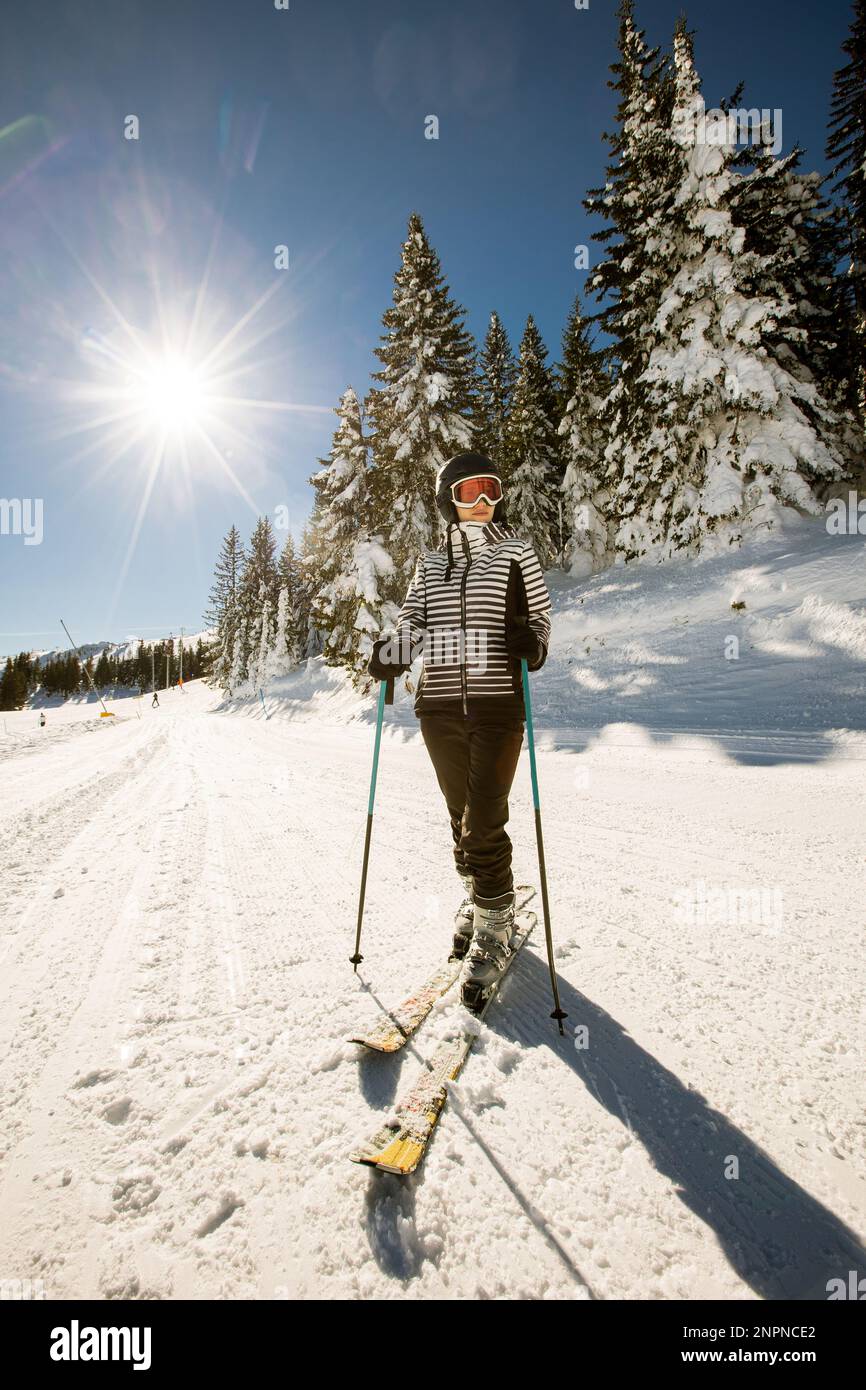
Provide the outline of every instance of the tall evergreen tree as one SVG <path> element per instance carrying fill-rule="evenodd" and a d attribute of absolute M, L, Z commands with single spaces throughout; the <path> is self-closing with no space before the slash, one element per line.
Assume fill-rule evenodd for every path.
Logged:
<path fill-rule="evenodd" d="M 576 291 L 563 333 L 561 347 L 561 359 L 553 369 L 555 385 L 555 417 L 559 423 L 568 410 L 569 403 L 581 387 L 585 387 L 591 379 L 593 394 L 604 393 L 608 384 L 604 371 L 604 355 L 595 350 L 590 339 L 590 318 L 583 313 L 580 293 Z"/>
<path fill-rule="evenodd" d="M 279 593 L 279 577 L 276 555 L 276 543 L 272 525 L 268 517 L 261 517 L 254 528 L 245 560 L 239 588 L 238 603 L 238 631 L 241 637 L 240 656 L 243 679 L 250 679 L 254 665 L 258 660 L 258 635 L 261 630 L 263 604 L 266 599 L 272 616 L 276 611 Z M 231 671 L 237 670 L 238 644 L 236 639 Z"/>
<path fill-rule="evenodd" d="M 268 517 L 261 517 L 257 523 L 252 534 L 241 579 L 241 601 L 244 606 L 248 605 L 253 612 L 261 601 L 262 589 L 266 598 L 275 606 L 279 583 L 279 578 L 276 554 L 276 543 L 272 523 Z M 245 609 L 244 616 L 249 616 Z"/>
<path fill-rule="evenodd" d="M 836 190 L 843 194 L 846 216 L 846 247 L 848 267 L 844 300 L 853 324 L 850 348 L 855 386 L 855 398 L 862 425 L 866 418 L 866 0 L 854 0 L 854 11 L 850 35 L 842 47 L 849 61 L 835 73 L 827 153 L 828 159 L 832 161 Z"/>
<path fill-rule="evenodd" d="M 670 253 L 670 243 L 665 233 L 666 216 L 676 189 L 676 175 L 667 138 L 672 98 L 668 58 L 647 45 L 644 33 L 635 24 L 633 0 L 621 0 L 619 11 L 619 59 L 610 66 L 614 77 L 607 84 L 618 96 L 616 130 L 603 136 L 611 150 L 604 186 L 589 191 L 583 203 L 589 212 L 602 216 L 608 225 L 592 235 L 604 248 L 604 255 L 588 277 L 587 287 L 602 303 L 594 318 L 611 341 L 604 353 L 608 364 L 615 367 L 618 380 L 609 406 L 612 421 L 618 408 L 627 413 L 634 408 L 629 398 L 646 363 L 652 338 L 650 326 L 659 297 L 661 283 L 657 268 L 658 257 Z M 655 244 L 647 245 L 647 220 L 653 219 Z"/>
<path fill-rule="evenodd" d="M 233 524 L 224 540 L 215 568 L 213 586 L 210 592 L 208 609 L 204 620 L 216 631 L 215 646 L 210 671 L 210 681 L 220 689 L 228 689 L 228 681 L 232 666 L 239 615 L 240 588 L 245 562 L 245 554 L 240 532 Z"/>
<path fill-rule="evenodd" d="M 508 422 L 517 372 L 516 364 L 506 331 L 497 313 L 492 311 L 480 361 L 479 392 L 476 413 L 476 432 L 475 447 L 498 464 L 505 487 L 509 485 L 515 462 L 509 452 Z"/>
<path fill-rule="evenodd" d="M 386 589 L 393 589 L 395 569 L 383 535 L 362 527 L 354 541 L 345 573 L 335 582 L 334 601 L 337 612 L 344 603 L 355 613 L 353 630 L 346 633 L 341 662 L 350 668 L 356 689 L 369 689 L 368 662 L 374 641 L 387 628 L 394 629 L 400 605 L 385 596 Z"/>
<path fill-rule="evenodd" d="M 248 664 L 248 679 L 251 689 L 254 694 L 263 689 L 272 673 L 272 664 L 275 651 L 275 624 L 276 614 L 271 605 L 271 600 L 264 581 L 260 587 L 258 603 L 251 631 L 250 642 L 250 654 Z"/>
<path fill-rule="evenodd" d="M 813 381 L 821 397 L 843 415 L 854 408 L 856 378 L 852 372 L 852 322 L 836 270 L 844 254 L 844 226 L 841 210 L 830 205 L 823 191 L 825 178 L 800 170 L 803 150 L 796 146 L 790 154 L 779 159 L 768 149 L 744 150 L 731 165 L 749 165 L 749 172 L 732 183 L 728 206 L 736 223 L 745 229 L 744 251 L 750 253 L 744 265 L 744 284 L 749 293 L 773 300 L 779 305 L 774 322 L 769 323 L 763 336 L 764 344 L 782 366 L 804 381 Z M 853 453 L 858 447 L 852 429 L 847 451 Z"/>
<path fill-rule="evenodd" d="M 604 137 L 611 149 L 604 186 L 589 191 L 584 203 L 587 210 L 603 217 L 607 225 L 592 235 L 604 247 L 604 255 L 588 277 L 587 287 L 602 305 L 591 321 L 597 322 L 610 340 L 601 355 L 609 377 L 600 416 L 605 445 L 602 481 L 607 497 L 608 521 L 614 525 L 617 511 L 629 504 L 617 487 L 623 475 L 622 450 L 647 435 L 653 425 L 644 374 L 654 339 L 654 322 L 665 284 L 664 268 L 675 254 L 670 231 L 670 213 L 678 185 L 677 161 L 668 137 L 673 99 L 669 59 L 656 47 L 651 48 L 635 22 L 633 0 L 621 0 L 619 11 L 618 59 L 611 67 L 613 77 L 608 84 L 618 96 L 616 129 Z M 586 521 L 595 535 L 590 547 L 594 555 L 601 544 L 595 515 L 577 511 L 578 530 L 583 533 Z M 582 479 L 573 476 L 568 490 L 580 489 Z"/>
<path fill-rule="evenodd" d="M 509 482 L 508 515 L 523 536 L 532 541 L 542 567 L 549 567 L 561 554 L 563 540 L 560 523 L 559 491 L 563 477 L 562 455 L 555 417 L 556 399 L 554 385 L 546 362 L 547 352 L 531 313 L 521 339 L 518 373 L 508 427 L 508 450 L 517 462 Z"/>
<path fill-rule="evenodd" d="M 284 675 L 292 666 L 297 664 L 297 647 L 292 645 L 292 639 L 290 631 L 290 611 L 288 586 L 284 582 L 280 587 L 278 604 L 274 627 L 274 643 L 269 662 L 269 675 Z"/>
<path fill-rule="evenodd" d="M 564 565 L 574 576 L 582 576 L 604 567 L 609 558 L 610 538 L 607 513 L 610 498 L 604 483 L 604 434 L 600 417 L 610 383 L 601 365 L 601 356 L 590 343 L 588 325 L 581 313 L 580 297 L 576 295 L 563 335 L 562 358 L 557 371 L 557 414 L 566 470 L 561 485 L 563 507 L 565 514 L 565 542 Z"/>
<path fill-rule="evenodd" d="M 10 655 L 6 661 L 2 677 L 0 677 L 0 710 L 11 711 L 21 708 L 26 700 L 26 690 L 19 671 Z"/>
<path fill-rule="evenodd" d="M 755 254 L 745 250 L 746 231 L 733 220 L 738 175 L 733 146 L 721 122 L 710 138 L 688 31 L 680 20 L 674 39 L 674 99 L 669 140 L 680 170 L 679 187 L 668 215 L 671 254 L 659 258 L 660 267 L 670 276 L 653 321 L 653 345 L 639 383 L 645 394 L 647 429 L 630 429 L 607 450 L 616 467 L 618 512 L 617 549 L 624 559 L 654 551 L 660 558 L 678 551 L 702 549 L 712 533 L 726 546 L 758 526 L 773 527 L 785 506 L 815 513 L 821 511 L 812 486 L 841 476 L 837 418 L 814 384 L 771 350 L 783 303 L 760 292 L 760 271 Z M 656 233 L 651 219 L 646 229 L 652 250 Z"/>
<path fill-rule="evenodd" d="M 99 655 L 93 675 L 94 684 L 98 690 L 102 690 L 108 687 L 111 682 L 111 670 L 106 651 L 104 649 Z"/>
<path fill-rule="evenodd" d="M 16 708 L 23 706 L 38 687 L 39 677 L 30 652 L 20 652 L 13 660 L 13 680 L 17 701 Z"/>
<path fill-rule="evenodd" d="M 394 598 L 412 574 L 419 552 L 434 543 L 441 530 L 433 496 L 436 471 L 450 456 L 473 445 L 474 432 L 472 423 L 477 385 L 473 339 L 463 325 L 464 308 L 453 301 L 446 286 L 438 257 L 428 241 L 419 214 L 412 212 L 395 281 L 392 306 L 383 314 L 384 335 L 375 353 L 383 365 L 373 378 L 382 385 L 370 389 L 367 406 L 373 427 L 372 524 L 375 530 L 387 530 L 389 551 L 395 564 Z"/>
<path fill-rule="evenodd" d="M 311 479 L 317 495 L 311 527 L 317 538 L 314 548 L 317 586 L 312 603 L 312 621 L 323 634 L 326 665 L 344 665 L 355 672 L 365 664 L 373 640 L 381 630 L 384 603 L 390 617 L 389 601 L 380 593 L 380 583 L 394 581 L 394 566 L 380 534 L 371 532 L 370 470 L 367 465 L 368 446 L 363 434 L 362 411 L 354 390 L 348 388 L 335 412 L 340 420 L 325 467 Z"/>
<path fill-rule="evenodd" d="M 243 687 L 248 679 L 249 669 L 248 665 L 250 645 L 248 635 L 246 619 L 241 615 L 236 630 L 233 657 L 228 680 L 228 692 L 232 696 Z"/>
<path fill-rule="evenodd" d="M 276 651 L 278 660 L 289 670 L 304 658 L 308 620 L 306 598 L 300 561 L 295 549 L 294 541 L 290 532 L 281 553 L 278 567 L 280 583 L 276 636 Z"/>
<path fill-rule="evenodd" d="M 322 546 L 321 535 L 314 526 L 315 506 L 313 514 L 304 524 L 302 528 L 298 565 L 302 596 L 303 634 L 301 644 L 301 659 L 307 659 L 318 655 L 323 651 L 324 635 L 316 625 L 313 609 L 317 583 L 316 577 L 322 567 Z"/>

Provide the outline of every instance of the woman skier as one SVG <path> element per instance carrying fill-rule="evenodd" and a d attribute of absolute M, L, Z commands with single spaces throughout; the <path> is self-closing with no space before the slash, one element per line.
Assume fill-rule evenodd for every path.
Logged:
<path fill-rule="evenodd" d="M 455 920 L 453 957 L 467 957 L 463 972 L 464 999 L 474 1001 L 487 996 L 508 960 L 515 913 L 510 840 L 505 829 L 509 816 L 508 799 L 523 740 L 525 713 L 520 660 L 526 658 L 530 672 L 544 666 L 550 639 L 550 599 L 533 545 L 519 538 L 508 522 L 499 467 L 484 455 L 471 452 L 453 456 L 436 474 L 436 504 L 448 527 L 438 550 L 422 553 L 396 622 L 396 635 L 375 642 L 367 670 L 379 681 L 406 672 L 422 650 L 424 663 L 413 706 L 450 818 L 455 863 L 466 893 Z"/>

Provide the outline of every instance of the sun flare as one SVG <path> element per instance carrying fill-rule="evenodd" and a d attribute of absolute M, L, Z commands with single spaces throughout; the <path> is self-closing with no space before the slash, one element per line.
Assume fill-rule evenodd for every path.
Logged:
<path fill-rule="evenodd" d="M 78 343 L 78 374 L 57 381 L 56 392 L 63 409 L 53 428 L 56 439 L 81 442 L 69 451 L 63 466 L 78 473 L 83 487 L 102 485 L 112 473 L 123 474 L 137 499 L 126 552 L 116 575 L 111 614 L 125 582 L 147 514 L 156 508 L 195 515 L 198 485 L 220 479 L 258 519 L 265 510 L 250 490 L 248 462 L 254 460 L 258 478 L 266 464 L 278 464 L 277 421 L 305 416 L 332 416 L 332 407 L 270 399 L 261 386 L 274 380 L 280 356 L 266 342 L 280 343 L 293 314 L 286 307 L 278 312 L 274 302 L 286 280 L 276 278 L 234 316 L 208 292 L 209 271 L 206 267 L 197 289 L 165 293 L 157 266 L 152 268 L 153 298 L 139 302 L 136 318 L 129 316 L 70 246 L 69 250 L 94 293 L 97 324 L 83 325 Z"/>
<path fill-rule="evenodd" d="M 144 373 L 132 393 L 134 402 L 151 423 L 168 433 L 180 433 L 201 423 L 207 411 L 208 391 L 202 372 L 179 355 L 167 354 Z"/>

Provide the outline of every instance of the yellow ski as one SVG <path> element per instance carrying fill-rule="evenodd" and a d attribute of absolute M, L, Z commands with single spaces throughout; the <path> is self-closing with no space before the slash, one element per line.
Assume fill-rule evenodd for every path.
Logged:
<path fill-rule="evenodd" d="M 421 1025 L 438 999 L 448 991 L 462 971 L 462 959 L 450 959 L 430 976 L 423 986 L 405 999 L 400 1005 L 378 1022 L 368 1032 L 356 1032 L 348 1040 L 382 1053 L 393 1053 L 400 1050 Z M 521 884 L 515 887 L 515 911 L 517 915 L 536 892 L 534 886 Z"/>
<path fill-rule="evenodd" d="M 349 1155 L 352 1161 L 403 1176 L 414 1173 L 422 1161 L 437 1121 L 446 1102 L 448 1083 L 457 1077 L 476 1039 L 476 1033 L 467 1029 L 456 1037 L 443 1040 L 405 1098 L 397 1104 L 394 1121 L 381 1127 L 369 1141 L 362 1144 Z M 515 934 L 512 938 L 512 953 L 502 975 L 475 1017 L 482 1019 L 497 995 L 504 979 L 536 924 L 536 913 L 524 911 L 517 914 Z"/>

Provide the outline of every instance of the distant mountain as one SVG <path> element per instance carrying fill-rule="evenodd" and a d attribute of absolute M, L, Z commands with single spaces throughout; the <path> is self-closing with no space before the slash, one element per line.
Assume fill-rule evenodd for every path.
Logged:
<path fill-rule="evenodd" d="M 79 650 L 85 662 L 90 656 L 96 662 L 103 653 L 123 659 L 136 656 L 142 644 L 149 645 L 159 644 L 173 637 L 176 650 L 180 640 L 179 633 L 167 633 L 151 637 L 131 637 L 119 642 L 105 640 L 98 642 L 81 644 Z M 34 663 L 43 668 L 50 660 L 57 660 L 74 653 L 74 649 L 68 646 L 32 651 L 30 655 Z M 185 648 L 195 647 L 200 639 L 206 644 L 216 636 L 215 629 L 206 629 L 198 632 L 184 634 L 183 643 Z"/>

